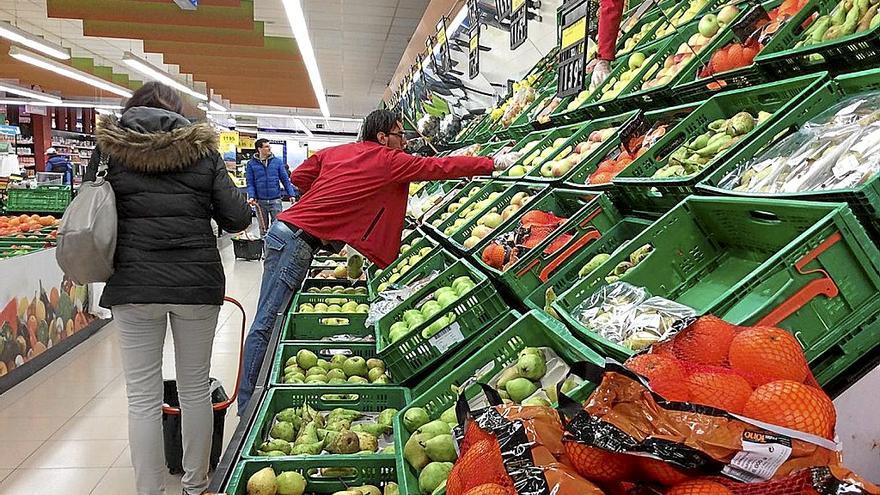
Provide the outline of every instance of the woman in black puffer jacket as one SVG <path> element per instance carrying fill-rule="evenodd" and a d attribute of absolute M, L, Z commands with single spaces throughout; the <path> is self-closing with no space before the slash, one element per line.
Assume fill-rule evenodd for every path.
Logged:
<path fill-rule="evenodd" d="M 111 308 L 119 331 L 129 406 L 129 437 L 138 495 L 164 494 L 165 475 L 161 407 L 163 400 L 162 351 L 169 318 L 174 338 L 177 382 L 182 413 L 184 494 L 200 494 L 206 490 L 213 419 L 209 389 L 209 371 L 214 333 L 225 290 L 225 277 L 211 223 L 212 217 L 225 231 L 239 231 L 248 227 L 252 219 L 246 201 L 233 184 L 218 151 L 218 135 L 208 123 L 192 124 L 181 115 L 182 102 L 174 89 L 151 81 L 138 90 L 127 104 L 120 119 L 107 118 L 98 123 L 97 147 L 84 180 L 93 180 L 101 155 L 108 156 L 108 179 L 115 193 L 118 218 L 118 236 L 113 273 L 104 290 L 100 305 Z"/>

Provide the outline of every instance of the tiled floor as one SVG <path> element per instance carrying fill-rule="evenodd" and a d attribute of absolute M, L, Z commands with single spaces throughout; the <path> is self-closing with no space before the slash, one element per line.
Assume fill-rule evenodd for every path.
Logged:
<path fill-rule="evenodd" d="M 63 493 L 67 495 L 134 494 L 134 474 L 130 460 L 127 436 L 127 407 L 116 330 L 111 322 L 98 333 L 30 378 L 0 396 L 0 495 L 21 495 L 43 493 Z M 225 305 L 221 313 L 213 352 L 212 375 L 221 380 L 229 393 L 234 385 L 240 341 L 241 320 L 233 306 Z M 239 300 L 252 319 L 257 300 L 262 265 L 258 262 L 234 261 L 230 241 L 220 241 L 227 278 L 227 294 Z M 169 330 L 164 357 L 164 377 L 174 377 L 173 347 Z M 234 405 L 227 411 L 225 429 L 227 442 L 238 423 Z M 181 493 L 179 476 L 168 475 L 167 494 Z"/>

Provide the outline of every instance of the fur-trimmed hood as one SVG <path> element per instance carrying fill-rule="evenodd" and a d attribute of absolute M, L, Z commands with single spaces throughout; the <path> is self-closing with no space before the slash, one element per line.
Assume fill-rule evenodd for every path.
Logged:
<path fill-rule="evenodd" d="M 174 112 L 148 107 L 133 107 L 125 112 L 120 119 L 110 116 L 105 117 L 99 121 L 96 138 L 101 153 L 108 155 L 113 161 L 137 172 L 149 173 L 178 172 L 194 164 L 200 159 L 218 150 L 218 136 L 213 127 L 206 123 L 191 124 L 186 118 Z"/>

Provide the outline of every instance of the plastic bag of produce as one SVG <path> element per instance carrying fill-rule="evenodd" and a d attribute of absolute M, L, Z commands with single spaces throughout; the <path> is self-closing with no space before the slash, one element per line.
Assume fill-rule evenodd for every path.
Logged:
<path fill-rule="evenodd" d="M 379 293 L 379 298 L 371 304 L 365 324 L 368 327 L 373 325 L 407 299 L 413 294 L 429 283 L 440 274 L 438 271 L 433 271 L 426 276 L 398 289 L 388 289 Z"/>
<path fill-rule="evenodd" d="M 866 495 L 879 493 L 877 487 L 840 467 L 822 467 L 802 470 L 780 479 L 756 483 L 742 483 L 719 477 L 704 477 L 692 479 L 672 486 L 665 495 L 695 495 L 699 494 L 724 495 L 841 495 L 845 494 Z"/>
<path fill-rule="evenodd" d="M 448 495 L 482 494 L 486 493 L 530 495 L 555 493 L 565 495 L 603 495 L 597 486 L 584 479 L 566 464 L 562 442 L 562 425 L 558 413 L 550 407 L 501 405 L 468 412 L 462 410 L 460 400 L 459 415 L 466 415 L 465 435 L 460 444 L 461 455 L 449 474 L 446 488 Z"/>
<path fill-rule="evenodd" d="M 880 159 L 880 92 L 870 92 L 847 98 L 818 115 L 804 125 L 796 132 L 784 137 L 726 176 L 718 185 L 723 188 L 736 191 L 779 193 L 840 189 L 854 187 L 867 181 L 876 173 Z"/>
<path fill-rule="evenodd" d="M 625 282 L 614 282 L 601 288 L 588 299 L 584 301 L 573 310 L 573 315 L 586 326 L 608 340 L 634 350 L 641 350 L 656 342 L 672 337 L 682 325 L 682 321 L 688 321 L 697 314 L 692 308 L 657 296 L 652 296 L 643 288 L 634 286 Z"/>

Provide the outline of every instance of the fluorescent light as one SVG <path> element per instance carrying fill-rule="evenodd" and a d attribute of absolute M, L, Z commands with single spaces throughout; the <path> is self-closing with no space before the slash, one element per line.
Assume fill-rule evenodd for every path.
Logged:
<path fill-rule="evenodd" d="M 325 90 L 322 83 L 313 47 L 309 37 L 308 30 L 305 19 L 300 0 L 282 0 L 292 30 L 308 73 L 320 110 L 325 117 L 329 116 L 329 108 L 327 103 Z"/>
<path fill-rule="evenodd" d="M 31 101 L 30 100 L 20 99 L 0 99 L 0 105 L 27 105 L 31 103 Z"/>
<path fill-rule="evenodd" d="M 68 100 L 58 104 L 50 103 L 39 101 L 31 101 L 27 102 L 28 105 L 33 106 L 57 107 L 70 108 L 88 108 L 106 110 L 120 110 L 124 108 L 122 105 L 116 104 L 106 104 L 84 101 L 72 101 Z"/>
<path fill-rule="evenodd" d="M 5 21 L 0 21 L 0 37 L 2 37 L 21 44 L 55 58 L 66 60 L 71 58 L 69 50 L 58 44 L 47 41 L 39 37 L 22 30 Z"/>
<path fill-rule="evenodd" d="M 162 83 L 200 100 L 207 101 L 208 97 L 204 94 L 200 93 L 161 69 L 127 51 L 123 56 L 123 60 L 128 66 L 154 80 Z"/>
<path fill-rule="evenodd" d="M 4 82 L 0 82 L 0 91 L 4 91 L 10 93 L 52 103 L 56 103 L 60 104 L 62 102 L 61 98 L 38 91 L 33 90 L 9 83 Z"/>
<path fill-rule="evenodd" d="M 217 111 L 224 112 L 228 110 L 226 107 L 212 100 L 208 101 L 210 109 Z"/>
<path fill-rule="evenodd" d="M 129 99 L 133 94 L 130 90 L 112 83 L 93 75 L 69 66 L 15 46 L 11 46 L 9 55 L 18 60 L 75 80 L 88 84 L 103 90 Z"/>

